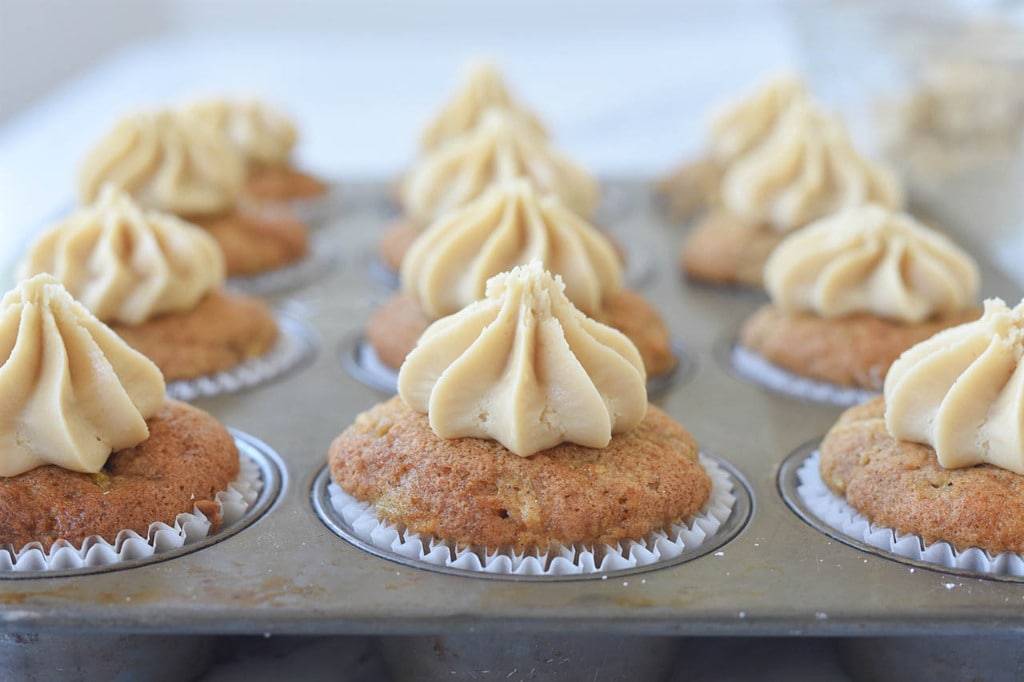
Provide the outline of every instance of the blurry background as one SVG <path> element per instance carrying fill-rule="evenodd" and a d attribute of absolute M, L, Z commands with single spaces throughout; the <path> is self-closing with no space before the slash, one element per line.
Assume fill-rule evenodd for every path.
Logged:
<path fill-rule="evenodd" d="M 73 206 L 75 169 L 84 152 L 127 110 L 209 92 L 260 93 L 292 114 L 301 129 L 300 162 L 327 177 L 393 177 L 412 157 L 419 125 L 455 86 L 461 65 L 472 55 L 489 55 L 501 63 L 514 90 L 549 122 L 557 145 L 599 174 L 656 176 L 701 147 L 703 124 L 714 105 L 737 96 L 768 75 L 789 69 L 805 74 L 818 96 L 844 113 L 859 143 L 872 155 L 884 152 L 912 173 L 924 169 L 926 178 L 913 187 L 915 198 L 971 230 L 995 236 L 1024 256 L 1024 177 L 1019 133 L 1024 123 L 1024 6 L 1011 0 L 884 1 L 880 0 L 678 0 L 524 0 L 512 3 L 394 0 L 0 0 L 0 262 L 10 261 L 27 234 Z M 966 196 L 950 201 L 949 187 L 965 188 Z M 978 203 L 988 211 L 982 220 L 977 215 Z"/>

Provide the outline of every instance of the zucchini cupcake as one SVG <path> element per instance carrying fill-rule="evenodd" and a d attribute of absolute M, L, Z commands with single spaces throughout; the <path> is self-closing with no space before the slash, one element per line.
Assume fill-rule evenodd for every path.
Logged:
<path fill-rule="evenodd" d="M 494 184 L 522 177 L 530 179 L 540 191 L 557 195 L 570 209 L 583 216 L 592 216 L 597 205 L 598 193 L 596 181 L 581 167 L 556 151 L 517 114 L 500 109 L 491 108 L 484 111 L 477 125 L 471 130 L 442 144 L 418 160 L 402 183 L 401 198 L 404 217 L 384 234 L 379 250 L 383 263 L 397 272 L 408 247 L 433 220 L 478 198 Z"/>
<path fill-rule="evenodd" d="M 191 379 L 229 370 L 248 360 L 266 355 L 278 340 L 278 327 L 266 304 L 254 298 L 225 291 L 224 257 L 213 238 L 205 231 L 168 214 L 143 210 L 126 194 L 108 184 L 93 205 L 83 207 L 35 240 L 19 267 L 19 277 L 26 278 L 45 272 L 56 276 L 71 293 L 134 348 L 155 362 L 168 381 Z"/>
<path fill-rule="evenodd" d="M 834 386 L 880 390 L 890 365 L 904 350 L 942 329 L 977 318 L 978 269 L 972 258 L 949 239 L 914 220 L 911 216 L 875 204 L 849 209 L 793 233 L 775 249 L 766 266 L 766 284 L 771 300 L 744 324 L 740 333 L 741 348 L 796 376 Z"/>
<path fill-rule="evenodd" d="M 1017 511 L 1024 506 L 1024 345 L 1024 301 L 1011 309 L 1000 299 L 987 299 L 981 319 L 942 331 L 906 351 L 891 367 L 882 397 L 844 413 L 822 442 L 820 450 L 820 478 L 832 493 L 869 521 L 872 529 L 891 528 L 889 550 L 902 557 L 996 574 L 1022 562 L 1003 562 L 999 554 L 1024 555 L 1024 518 Z M 814 509 L 831 526 L 855 525 L 832 502 L 819 499 Z"/>
<path fill-rule="evenodd" d="M 217 241 L 224 253 L 229 276 L 249 276 L 281 268 L 304 259 L 308 250 L 308 230 L 304 224 L 286 215 L 268 216 L 239 208 L 245 177 L 245 161 L 229 140 L 199 116 L 178 111 L 159 110 L 139 112 L 122 118 L 86 157 L 79 174 L 79 197 L 84 204 L 97 200 L 103 184 L 110 183 L 130 194 L 140 205 L 176 215 L 207 230 Z"/>
<path fill-rule="evenodd" d="M 331 444 L 328 457 L 332 478 L 348 496 L 371 504 L 385 525 L 398 526 L 411 540 L 411 534 L 427 535 L 456 553 L 476 551 L 488 563 L 497 556 L 558 555 L 594 570 L 604 555 L 629 553 L 627 546 L 659 533 L 678 539 L 679 526 L 706 510 L 713 486 L 691 434 L 655 407 L 647 405 L 643 365 L 636 349 L 622 333 L 586 317 L 564 296 L 565 285 L 535 261 L 490 279 L 485 298 L 430 326 L 402 367 L 398 396 L 365 412 Z"/>
<path fill-rule="evenodd" d="M 218 494 L 240 475 L 239 454 L 231 434 L 209 414 L 183 403 L 165 399 L 165 384 L 158 368 L 99 321 L 50 275 L 39 275 L 21 283 L 0 301 L 0 383 L 5 399 L 0 435 L 4 443 L 0 451 L 0 547 L 17 558 L 28 545 L 46 550 L 66 542 L 85 549 L 84 543 L 118 545 L 126 532 L 152 539 L 153 523 L 174 526 L 181 514 L 203 513 L 215 531 L 221 522 Z"/>
<path fill-rule="evenodd" d="M 402 290 L 375 312 L 368 324 L 366 337 L 383 363 L 397 370 L 430 322 L 456 312 L 484 296 L 488 279 L 517 265 L 523 265 L 535 259 L 564 279 L 568 298 L 586 314 L 623 332 L 639 349 L 646 372 L 651 377 L 668 374 L 676 365 L 667 328 L 657 311 L 639 295 L 622 287 L 622 266 L 611 242 L 554 194 L 542 195 L 530 181 L 522 179 L 492 185 L 481 197 L 435 221 L 410 247 L 401 265 Z"/>
<path fill-rule="evenodd" d="M 867 161 L 855 151 L 843 125 L 808 102 L 797 99 L 786 109 L 766 139 L 730 164 L 722 176 L 718 201 L 684 240 L 681 255 L 682 270 L 691 278 L 718 284 L 762 285 L 764 265 L 773 249 L 791 232 L 816 220 L 845 209 L 869 203 L 877 203 L 888 208 L 898 208 L 902 201 L 899 185 L 888 171 Z"/>

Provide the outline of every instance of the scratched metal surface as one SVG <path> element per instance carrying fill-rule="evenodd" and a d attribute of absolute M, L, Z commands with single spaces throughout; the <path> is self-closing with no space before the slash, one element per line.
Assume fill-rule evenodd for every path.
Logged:
<path fill-rule="evenodd" d="M 261 520 L 224 541 L 191 554 L 137 568 L 76 577 L 0 580 L 0 629 L 7 631 L 100 631 L 202 633 L 404 633 L 488 631 L 724 635 L 877 635 L 1017 631 L 1024 627 L 1024 586 L 989 580 L 964 578 L 910 567 L 843 545 L 808 526 L 784 504 L 777 489 L 777 467 L 792 450 L 824 433 L 841 409 L 786 398 L 736 379 L 715 357 L 715 349 L 731 340 L 740 324 L 763 300 L 755 294 L 690 285 L 677 275 L 675 257 L 683 229 L 665 221 L 648 196 L 645 182 L 615 182 L 608 185 L 614 200 L 600 219 L 630 251 L 642 249 L 654 269 L 643 288 L 697 363 L 690 380 L 672 387 L 655 401 L 694 432 L 703 449 L 731 462 L 749 482 L 754 496 L 752 519 L 736 538 L 714 553 L 680 565 L 623 577 L 545 583 L 486 580 L 442 574 L 395 564 L 359 550 L 328 531 L 310 505 L 311 484 L 323 465 L 328 444 L 359 412 L 385 396 L 353 380 L 343 368 L 339 357 L 341 341 L 360 330 L 373 307 L 389 294 L 373 276 L 369 255 L 391 217 L 388 183 L 346 184 L 340 211 L 321 233 L 325 246 L 337 254 L 334 270 L 314 284 L 274 298 L 275 304 L 312 327 L 320 350 L 315 360 L 278 382 L 243 393 L 196 402 L 227 424 L 262 439 L 279 453 L 287 468 L 280 499 Z M 982 293 L 1020 300 L 1020 291 L 1001 274 L 986 266 Z"/>

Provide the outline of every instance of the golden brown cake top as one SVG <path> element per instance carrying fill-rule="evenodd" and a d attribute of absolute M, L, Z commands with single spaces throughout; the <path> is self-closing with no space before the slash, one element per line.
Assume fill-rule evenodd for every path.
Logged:
<path fill-rule="evenodd" d="M 976 305 L 979 282 L 978 268 L 972 257 L 945 236 L 921 224 L 908 214 L 873 204 L 848 209 L 818 221 L 789 235 L 771 254 L 765 267 L 765 284 L 774 304 L 786 313 L 809 312 L 824 318 L 837 318 L 859 313 L 867 313 L 906 323 L 918 323 L 937 315 L 954 314 Z"/>
<path fill-rule="evenodd" d="M 403 287 L 418 300 L 428 314 L 437 318 L 454 313 L 484 296 L 487 281 L 493 276 L 536 259 L 549 271 L 562 277 L 568 298 L 585 313 L 594 317 L 600 309 L 605 296 L 620 290 L 622 276 L 619 258 L 609 240 L 585 220 L 573 212 L 555 195 L 541 195 L 529 180 L 520 178 L 494 185 L 479 198 L 437 219 L 412 245 L 403 259 L 401 271 Z"/>
<path fill-rule="evenodd" d="M 159 369 L 148 359 L 130 347 L 79 303 L 50 275 L 42 274 L 22 282 L 0 300 L 0 393 L 4 397 L 0 420 L 0 476 L 14 476 L 48 463 L 76 471 L 94 473 L 100 471 L 111 452 L 135 445 L 148 437 L 146 419 L 156 413 L 164 402 L 165 384 Z"/>
<path fill-rule="evenodd" d="M 225 136 L 245 158 L 250 165 L 274 166 L 287 165 L 298 138 L 295 125 L 283 112 L 256 98 L 242 98 L 234 99 L 210 97 L 190 102 L 183 106 L 183 111 L 201 118 Z"/>
<path fill-rule="evenodd" d="M 934 449 L 940 464 L 947 468 L 958 468 L 987 463 L 1024 475 L 1024 300 L 1011 310 L 1000 298 L 985 300 L 984 314 L 978 320 L 945 330 L 905 351 L 889 370 L 884 387 L 887 427 L 893 438 L 928 444 Z"/>
<path fill-rule="evenodd" d="M 763 142 L 729 166 L 721 182 L 721 200 L 725 209 L 748 221 L 767 224 L 774 230 L 787 232 L 843 209 L 871 202 L 894 208 L 901 206 L 902 194 L 898 182 L 888 170 L 863 158 L 854 148 L 847 132 L 841 121 L 825 113 L 808 101 L 799 100 L 786 109 L 778 123 Z"/>
<path fill-rule="evenodd" d="M 803 83 L 795 76 L 787 75 L 773 78 L 751 93 L 746 94 L 742 99 L 725 105 L 715 112 L 708 126 L 708 145 L 711 156 L 719 163 L 726 164 L 755 148 L 768 137 L 788 109 L 797 102 L 807 100 L 809 96 Z"/>
<path fill-rule="evenodd" d="M 430 121 L 421 133 L 420 145 L 422 152 L 428 152 L 476 127 L 484 111 L 492 107 L 503 109 L 520 118 L 524 125 L 537 135 L 546 139 L 547 135 L 544 125 L 536 115 L 518 102 L 509 90 L 498 68 L 492 63 L 481 60 L 474 60 L 468 64 L 459 88 Z"/>
<path fill-rule="evenodd" d="M 401 199 L 406 212 L 421 223 L 427 223 L 448 211 L 466 204 L 481 195 L 491 184 L 524 176 L 529 178 L 543 191 L 557 194 L 574 211 L 586 216 L 593 214 L 597 201 L 597 186 L 595 180 L 580 166 L 555 150 L 516 115 L 502 109 L 488 108 L 482 115 L 476 127 L 431 151 L 414 165 L 402 186 Z"/>
<path fill-rule="evenodd" d="M 536 260 L 490 279 L 485 298 L 429 326 L 399 371 L 398 393 L 414 409 L 428 414 L 431 427 L 440 438 L 492 438 L 517 455 L 528 456 L 565 442 L 600 448 L 607 446 L 613 434 L 630 430 L 642 420 L 647 408 L 644 365 L 635 346 L 620 332 L 586 317 L 565 296 L 562 278 L 548 274 Z"/>
<path fill-rule="evenodd" d="M 135 112 L 120 119 L 86 156 L 79 173 L 79 196 L 82 203 L 93 202 L 98 196 L 102 185 L 109 182 L 131 194 L 141 205 L 187 217 L 226 213 L 234 207 L 243 188 L 245 169 L 243 157 L 222 134 L 199 117 L 171 109 Z"/>
<path fill-rule="evenodd" d="M 71 294 L 103 321 L 113 323 L 137 324 L 163 313 L 192 310 L 206 294 L 223 286 L 225 279 L 224 256 L 216 241 L 205 231 L 173 216 L 155 211 L 143 211 L 129 196 L 112 185 L 105 185 L 96 203 L 81 208 L 38 238 L 32 245 L 19 267 L 19 277 L 26 278 L 46 271 L 61 281 Z"/>

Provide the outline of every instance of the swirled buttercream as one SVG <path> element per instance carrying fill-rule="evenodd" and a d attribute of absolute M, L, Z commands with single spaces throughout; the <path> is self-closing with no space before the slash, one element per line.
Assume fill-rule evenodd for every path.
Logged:
<path fill-rule="evenodd" d="M 808 101 L 794 101 L 768 136 L 762 143 L 730 165 L 722 180 L 721 195 L 723 206 L 730 212 L 752 222 L 766 223 L 778 232 L 787 232 L 845 208 L 872 202 L 898 209 L 902 200 L 901 191 L 895 177 L 887 170 L 866 160 L 856 152 L 842 123 L 820 111 Z"/>
<path fill-rule="evenodd" d="M 467 133 L 451 140 L 420 159 L 413 167 L 402 186 L 402 202 L 405 209 L 416 220 L 425 223 L 480 196 L 491 184 L 524 176 L 529 178 L 543 191 L 556 194 L 573 210 L 585 216 L 592 214 L 597 202 L 597 184 L 585 170 L 550 147 L 544 138 L 537 135 L 515 114 L 492 108 L 485 111 L 478 125 Z"/>
<path fill-rule="evenodd" d="M 519 179 L 493 186 L 478 199 L 439 218 L 413 244 L 403 259 L 401 273 L 404 288 L 417 298 L 426 312 L 435 319 L 453 313 L 484 296 L 487 282 L 492 276 L 537 259 L 551 272 L 564 278 L 568 298 L 584 313 L 593 316 L 599 311 L 605 295 L 621 288 L 621 265 L 612 245 L 599 231 L 569 209 L 554 195 L 540 196 L 528 179 Z"/>
<path fill-rule="evenodd" d="M 786 312 L 808 311 L 826 319 L 858 313 L 867 313 L 908 323 L 920 322 L 933 316 L 960 312 L 975 303 L 979 284 L 979 270 L 971 257 L 946 237 L 920 224 L 910 216 L 878 205 L 871 204 L 849 209 L 818 221 L 789 235 L 771 254 L 765 267 L 765 284 L 775 306 Z"/>
<path fill-rule="evenodd" d="M 153 211 L 144 212 L 126 194 L 107 184 L 95 204 L 81 208 L 35 241 L 19 268 L 19 277 L 26 278 L 44 272 L 52 274 L 63 283 L 70 293 L 100 319 L 110 323 L 138 324 L 162 313 L 191 310 L 209 292 L 223 286 L 225 278 L 224 256 L 216 241 L 206 232 L 173 216 Z"/>
<path fill-rule="evenodd" d="M 251 165 L 282 166 L 288 164 L 290 155 L 297 141 L 297 132 L 293 123 L 284 113 L 257 99 L 238 99 L 209 98 L 192 101 L 183 107 L 183 111 L 199 117 L 225 135 Z"/>
<path fill-rule="evenodd" d="M 241 155 L 223 135 L 199 117 L 172 110 L 142 111 L 122 118 L 86 156 L 79 173 L 79 195 L 83 204 L 96 200 L 103 184 L 109 182 L 131 194 L 141 205 L 187 217 L 226 213 L 234 207 L 242 189 L 245 175 L 244 161 Z"/>
<path fill-rule="evenodd" d="M 156 413 L 164 402 L 165 385 L 161 373 L 153 363 L 124 342 L 77 301 L 52 276 L 43 274 L 22 282 L 0 300 L 0 392 L 5 397 L 0 405 L 0 476 L 14 476 L 49 463 L 75 471 L 95 473 L 101 470 L 111 452 L 137 444 L 149 436 L 145 420 Z"/>
<path fill-rule="evenodd" d="M 987 463 L 1024 475 L 1024 300 L 1011 310 L 1001 299 L 985 300 L 984 314 L 976 321 L 945 330 L 905 351 L 889 370 L 884 387 L 887 427 L 893 438 L 927 444 L 934 449 L 940 464 L 946 468 L 958 468 Z"/>
<path fill-rule="evenodd" d="M 487 297 L 430 325 L 406 359 L 399 373 L 399 395 L 415 410 L 427 413 L 432 430 L 441 438 L 477 437 L 495 439 L 516 455 L 528 456 L 566 441 L 594 448 L 607 447 L 613 434 L 630 430 L 642 420 L 646 412 L 645 374 L 639 353 L 624 334 L 584 316 L 566 297 L 561 277 L 549 275 L 537 260 L 496 276 L 487 283 Z"/>
<path fill-rule="evenodd" d="M 515 99 L 505 84 L 501 74 L 495 65 L 486 61 L 475 61 L 470 63 L 459 89 L 422 130 L 420 142 L 421 150 L 427 152 L 452 139 L 473 129 L 486 109 L 492 107 L 503 109 L 519 117 L 525 126 L 538 136 L 546 137 L 547 133 L 542 122 L 535 114 L 524 107 Z"/>
<path fill-rule="evenodd" d="M 791 76 L 774 78 L 756 91 L 738 101 L 718 110 L 713 116 L 708 126 L 708 144 L 711 155 L 716 161 L 725 164 L 752 150 L 769 135 L 787 111 L 795 102 L 807 100 L 808 94 L 801 80 Z"/>

